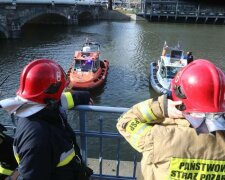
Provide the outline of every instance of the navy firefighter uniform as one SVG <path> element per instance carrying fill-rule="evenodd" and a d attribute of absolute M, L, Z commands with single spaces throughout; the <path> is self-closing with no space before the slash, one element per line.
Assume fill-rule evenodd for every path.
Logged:
<path fill-rule="evenodd" d="M 78 146 L 76 142 L 76 137 L 74 132 L 67 121 L 65 109 L 70 109 L 77 105 L 88 104 L 91 100 L 89 92 L 85 91 L 64 91 L 69 86 L 69 80 L 62 68 L 59 64 L 52 60 L 44 59 L 40 59 L 30 62 L 23 70 L 20 77 L 20 85 L 16 97 L 7 99 L 0 101 L 2 108 L 17 117 L 17 127 L 13 144 L 13 150 L 15 158 L 18 164 L 18 168 L 7 179 L 20 180 L 88 180 L 92 170 L 85 166 L 82 160 Z"/>
<path fill-rule="evenodd" d="M 18 180 L 23 179 L 28 179 L 59 180 L 63 179 L 70 180 L 75 180 L 79 172 L 79 167 L 75 159 L 75 153 L 72 140 L 62 118 L 59 111 L 53 112 L 55 110 L 44 109 L 39 112 L 29 117 L 19 119 L 13 147 L 16 158 L 19 163 L 19 174 L 24 174 L 23 177 L 19 175 Z"/>

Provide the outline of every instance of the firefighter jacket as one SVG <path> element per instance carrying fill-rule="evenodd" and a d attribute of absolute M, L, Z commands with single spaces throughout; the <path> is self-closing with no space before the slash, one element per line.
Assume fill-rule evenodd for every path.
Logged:
<path fill-rule="evenodd" d="M 72 129 L 68 124 L 66 114 L 62 109 L 64 108 L 71 109 L 77 105 L 88 104 L 90 100 L 90 93 L 87 91 L 68 91 L 63 94 L 63 98 L 59 102 L 51 101 L 49 98 L 48 106 L 41 110 L 37 111 L 32 107 L 23 102 L 19 104 L 17 98 L 10 98 L 3 101 L 0 107 L 4 104 L 3 108 L 8 112 L 18 115 L 17 110 L 20 111 L 18 119 L 16 133 L 13 141 L 13 138 L 1 132 L 7 130 L 2 126 L 0 126 L 0 150 L 1 154 L 0 161 L 0 179 L 12 174 L 10 173 L 18 166 L 19 175 L 18 180 L 34 180 L 38 179 L 45 180 L 52 180 L 50 179 L 59 180 L 63 179 L 70 180 L 84 180 L 84 178 L 88 178 L 92 172 L 90 168 L 86 167 L 82 162 L 82 158 L 80 154 L 79 148 L 76 142 L 76 136 Z M 33 114 L 27 112 L 32 111 Z M 28 117 L 24 115 L 29 114 Z M 61 106 L 65 104 L 65 107 Z M 19 105 L 16 109 L 15 107 Z"/>
<path fill-rule="evenodd" d="M 61 179 L 70 180 L 76 180 L 78 175 L 79 169 L 75 160 L 75 153 L 72 141 L 68 134 L 66 130 L 59 111 L 51 110 L 46 108 L 33 115 L 26 118 L 19 118 L 13 146 L 14 154 L 19 164 L 18 170 L 20 175 L 17 179 L 20 180 L 63 180 Z"/>
<path fill-rule="evenodd" d="M 225 179 L 225 133 L 221 131 L 209 134 L 197 134 L 194 128 L 190 127 L 189 122 L 185 119 L 172 119 L 167 117 L 167 99 L 165 95 L 159 97 L 155 100 L 151 99 L 142 102 L 135 105 L 120 117 L 117 124 L 117 128 L 124 138 L 130 143 L 133 148 L 142 153 L 141 168 L 141 172 L 137 180 L 163 180 L 167 179 L 172 180 L 206 180 L 217 179 L 221 180 Z"/>

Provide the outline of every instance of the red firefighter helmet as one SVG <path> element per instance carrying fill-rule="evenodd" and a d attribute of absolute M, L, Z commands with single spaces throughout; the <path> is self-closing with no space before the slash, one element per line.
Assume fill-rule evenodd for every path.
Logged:
<path fill-rule="evenodd" d="M 47 99 L 48 100 L 52 100 L 57 101 L 59 100 L 63 90 L 69 83 L 69 81 L 64 71 L 61 66 L 52 60 L 44 59 L 38 59 L 29 63 L 23 70 L 20 77 L 20 86 L 17 92 L 17 95 L 25 99 L 43 104 L 46 104 Z"/>
<path fill-rule="evenodd" d="M 172 81 L 171 83 L 172 99 L 176 101 L 182 100 L 183 104 L 183 112 L 200 112 L 204 113 L 211 112 L 225 112 L 225 76 L 221 69 L 215 66 L 214 64 L 207 60 L 200 59 L 194 61 L 180 70 Z"/>

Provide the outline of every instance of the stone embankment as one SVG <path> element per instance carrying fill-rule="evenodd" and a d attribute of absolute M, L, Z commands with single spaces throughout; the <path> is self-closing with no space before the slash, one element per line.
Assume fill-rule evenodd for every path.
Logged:
<path fill-rule="evenodd" d="M 124 13 L 120 11 L 116 10 L 112 10 L 102 9 L 102 10 L 99 17 L 100 20 L 127 20 L 125 21 L 133 20 L 137 21 L 138 20 L 145 20 L 145 18 L 140 17 L 133 13 Z"/>

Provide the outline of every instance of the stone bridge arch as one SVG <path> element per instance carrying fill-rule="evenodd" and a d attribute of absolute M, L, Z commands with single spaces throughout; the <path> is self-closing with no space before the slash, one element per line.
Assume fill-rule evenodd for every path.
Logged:
<path fill-rule="evenodd" d="M 16 38 L 20 37 L 22 27 L 29 23 L 53 24 L 57 24 L 76 25 L 85 21 L 93 21 L 99 18 L 100 9 L 100 5 L 82 4 L 62 4 L 58 5 L 56 4 L 52 5 L 40 4 L 20 4 L 17 6 L 0 6 L 1 15 L 0 16 L 0 37 L 11 38 Z"/>
<path fill-rule="evenodd" d="M 78 23 L 85 21 L 89 21 L 95 19 L 94 15 L 89 11 L 83 11 L 79 13 L 77 19 L 78 19 Z"/>
<path fill-rule="evenodd" d="M 0 38 L 9 38 L 9 35 L 8 31 L 5 27 L 0 24 Z"/>
<path fill-rule="evenodd" d="M 30 23 L 37 23 L 39 22 L 51 24 L 56 24 L 56 18 L 59 22 L 59 20 L 66 22 L 64 23 L 67 23 L 68 19 L 69 18 L 67 14 L 65 14 L 57 12 L 48 12 L 45 11 L 41 12 L 34 14 L 31 13 L 31 14 L 22 18 L 21 17 L 20 24 L 21 29 L 25 24 Z"/>

